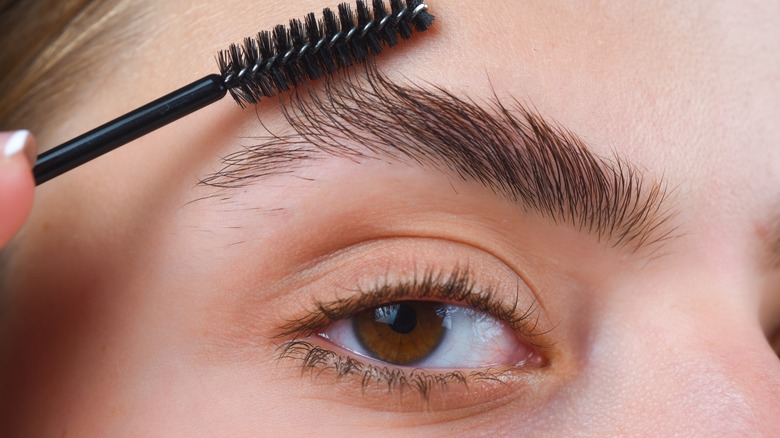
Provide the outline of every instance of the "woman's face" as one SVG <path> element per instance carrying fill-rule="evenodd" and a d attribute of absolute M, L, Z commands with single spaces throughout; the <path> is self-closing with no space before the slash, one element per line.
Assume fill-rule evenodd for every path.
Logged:
<path fill-rule="evenodd" d="M 780 326 L 780 147 L 780 11 L 774 2 L 521 2 L 504 4 L 430 1 L 435 27 L 380 55 L 377 68 L 392 84 L 364 85 L 362 69 L 314 102 L 285 116 L 273 98 L 243 111 L 228 98 L 39 187 L 31 219 L 9 252 L 0 347 L 4 425 L 32 435 L 286 435 L 493 434 L 522 435 L 716 433 L 725 435 L 772 434 L 780 411 L 780 362 L 767 339 Z M 42 146 L 56 144 L 215 70 L 213 54 L 243 37 L 333 4 L 294 0 L 276 4 L 234 0 L 196 4 L 179 0 L 154 4 L 154 10 L 132 24 L 143 36 L 112 54 L 110 74 L 79 83 L 80 92 L 38 136 Z M 495 99 L 512 113 L 503 117 Z"/>

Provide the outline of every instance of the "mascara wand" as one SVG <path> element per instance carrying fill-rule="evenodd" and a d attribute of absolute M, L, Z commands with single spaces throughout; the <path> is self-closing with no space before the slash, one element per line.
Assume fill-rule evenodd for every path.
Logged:
<path fill-rule="evenodd" d="M 295 19 L 290 21 L 289 28 L 278 24 L 272 32 L 262 31 L 253 38 L 246 38 L 242 45 L 233 44 L 217 56 L 220 73 L 209 75 L 39 155 L 33 170 L 37 186 L 97 157 L 221 99 L 229 92 L 241 107 L 257 103 L 264 97 L 271 97 L 307 81 L 328 75 L 380 53 L 385 46 L 392 47 L 398 42 L 398 38 L 407 39 L 416 31 L 427 30 L 435 18 L 427 12 L 428 6 L 419 0 L 391 0 L 389 12 L 382 0 L 373 0 L 371 10 L 363 0 L 357 0 L 355 14 L 346 2 L 338 5 L 338 15 L 328 8 L 324 9 L 320 21 L 310 12 L 303 21 Z"/>

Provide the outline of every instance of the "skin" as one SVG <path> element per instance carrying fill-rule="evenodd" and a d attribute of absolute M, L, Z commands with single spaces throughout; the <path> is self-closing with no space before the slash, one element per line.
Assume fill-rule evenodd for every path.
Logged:
<path fill-rule="evenodd" d="M 0 330 L 1 421 L 17 436 L 213 435 L 251 436 L 419 433 L 485 435 L 663 435 L 772 435 L 780 412 L 780 364 L 766 337 L 780 320 L 778 272 L 766 259 L 780 209 L 780 60 L 780 7 L 772 2 L 525 2 L 485 12 L 483 3 L 430 2 L 437 26 L 381 56 L 378 68 L 394 79 L 436 84 L 466 98 L 515 97 L 577 133 L 598 156 L 615 152 L 671 187 L 676 237 L 653 253 L 613 248 L 575 229 L 520 210 L 483 189 L 440 173 L 396 163 L 363 162 L 327 157 L 292 174 L 270 179 L 231 193 L 230 201 L 194 200 L 215 193 L 196 181 L 221 167 L 220 158 L 265 133 L 257 117 L 273 132 L 287 127 L 273 101 L 243 112 L 228 98 L 38 188 L 31 216 L 10 247 Z M 410 394 L 401 397 L 323 372 L 303 373 L 297 361 L 278 359 L 276 329 L 320 300 L 333 300 L 343 291 L 391 272 L 404 273 L 427 267 L 450 269 L 465 260 L 477 267 L 476 282 L 518 277 L 530 284 L 520 301 L 538 295 L 548 366 L 499 386 L 456 387 L 425 402 Z M 101 80 L 78 83 L 82 98 L 71 101 L 37 136 L 40 145 L 54 145 L 214 70 L 209 56 L 234 41 L 324 6 L 316 2 L 292 1 L 270 5 L 234 0 L 192 6 L 185 0 L 161 3 L 137 25 L 150 30 Z M 511 301 L 517 292 L 513 286 L 496 291 L 499 300 Z"/>

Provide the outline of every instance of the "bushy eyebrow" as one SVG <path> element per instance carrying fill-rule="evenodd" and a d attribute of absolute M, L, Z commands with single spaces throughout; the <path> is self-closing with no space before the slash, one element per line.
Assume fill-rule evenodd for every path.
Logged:
<path fill-rule="evenodd" d="M 366 68 L 294 93 L 282 101 L 282 110 L 292 130 L 284 135 L 269 135 L 256 145 L 247 147 L 224 158 L 224 168 L 200 181 L 206 185 L 225 188 L 243 187 L 261 178 L 294 171 L 299 165 L 324 153 L 359 160 L 377 158 L 438 169 L 465 181 L 478 183 L 525 209 L 558 223 L 565 223 L 597 236 L 615 246 L 629 246 L 636 249 L 664 241 L 673 234 L 669 225 L 673 212 L 667 205 L 668 192 L 663 178 L 648 180 L 635 166 L 615 155 L 609 158 L 597 156 L 589 150 L 581 139 L 560 125 L 546 121 L 542 116 L 515 100 L 508 107 L 495 96 L 482 105 L 440 87 L 412 85 L 392 82 L 369 63 Z"/>

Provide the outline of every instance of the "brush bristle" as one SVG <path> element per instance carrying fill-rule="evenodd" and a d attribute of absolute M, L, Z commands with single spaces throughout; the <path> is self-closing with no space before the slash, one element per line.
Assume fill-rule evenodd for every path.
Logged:
<path fill-rule="evenodd" d="M 391 0 L 389 12 L 381 0 L 373 0 L 371 9 L 364 0 L 357 0 L 355 11 L 346 2 L 339 5 L 337 14 L 325 7 L 322 17 L 319 21 L 313 13 L 308 14 L 303 21 L 292 19 L 288 27 L 277 25 L 272 32 L 263 31 L 253 38 L 246 38 L 242 45 L 234 44 L 217 55 L 220 72 L 230 93 L 240 106 L 244 106 L 257 103 L 262 97 L 270 97 L 307 81 L 316 79 L 365 60 L 371 56 L 379 54 L 386 46 L 393 47 L 398 41 L 398 37 L 408 39 L 413 31 L 424 31 L 430 27 L 434 19 L 421 0 Z"/>

